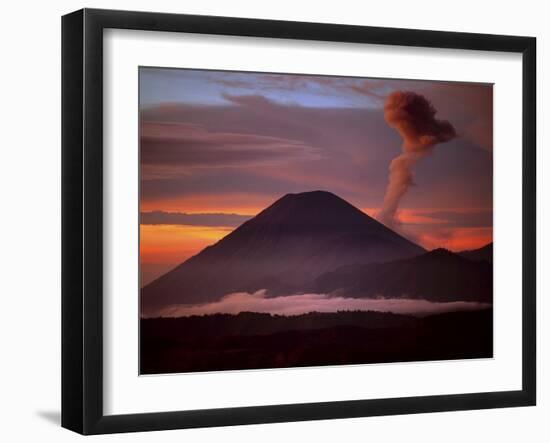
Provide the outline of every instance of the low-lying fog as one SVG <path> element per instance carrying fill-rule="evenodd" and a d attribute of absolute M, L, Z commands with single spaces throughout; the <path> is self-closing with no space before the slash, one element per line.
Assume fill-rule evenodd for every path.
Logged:
<path fill-rule="evenodd" d="M 456 301 L 452 302 L 433 302 L 424 300 L 401 298 L 388 299 L 382 298 L 371 299 L 349 298 L 327 294 L 320 294 L 312 293 L 271 297 L 267 297 L 265 289 L 252 293 L 241 292 L 228 294 L 218 301 L 205 304 L 185 305 L 173 305 L 165 308 L 151 316 L 175 317 L 221 313 L 232 314 L 237 314 L 245 311 L 289 316 L 315 312 L 355 311 L 356 310 L 390 312 L 400 314 L 409 314 L 420 316 L 453 311 L 482 309 L 492 305 L 485 303 Z"/>

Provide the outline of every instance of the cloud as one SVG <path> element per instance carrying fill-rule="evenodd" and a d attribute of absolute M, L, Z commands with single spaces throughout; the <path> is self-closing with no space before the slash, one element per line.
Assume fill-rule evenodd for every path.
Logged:
<path fill-rule="evenodd" d="M 211 131 L 197 124 L 169 122 L 142 121 L 140 126 L 141 160 L 142 165 L 163 165 L 167 166 L 182 165 L 189 167 L 214 167 L 251 165 L 271 163 L 284 160 L 305 158 L 318 156 L 317 149 L 301 141 L 286 138 L 247 133 Z"/>
<path fill-rule="evenodd" d="M 232 95 L 227 93 L 222 95 L 226 100 L 234 104 L 242 106 L 250 106 L 256 108 L 271 108 L 272 110 L 284 105 L 277 104 L 263 96 L 258 94 L 240 95 Z"/>
<path fill-rule="evenodd" d="M 140 217 L 140 223 L 147 225 L 186 225 L 197 226 L 220 227 L 237 227 L 252 217 L 249 215 L 214 213 L 192 214 L 177 212 L 152 211 L 150 212 L 141 212 Z"/>
<path fill-rule="evenodd" d="M 380 144 L 394 147 L 398 141 L 394 131 L 385 125 L 382 113 L 366 109 L 305 108 L 298 106 L 276 104 L 262 97 L 247 96 L 238 98 L 226 106 L 214 105 L 202 106 L 182 104 L 166 104 L 142 110 L 141 118 L 149 130 L 142 135 L 155 136 L 142 145 L 142 156 L 145 162 L 141 167 L 142 197 L 149 199 L 194 194 L 224 194 L 240 192 L 269 194 L 266 202 L 287 193 L 330 186 L 332 191 L 350 200 L 369 198 L 372 203 L 378 203 L 385 186 L 385 171 L 379 165 L 390 161 L 392 153 L 389 149 L 374 149 Z M 187 139 L 189 131 L 194 135 L 200 129 L 222 141 L 218 134 L 246 134 L 245 141 L 256 141 L 256 136 L 260 136 L 260 148 L 250 144 L 227 149 L 212 143 L 193 147 L 191 143 L 179 144 L 174 139 Z M 185 146 L 190 152 L 177 153 L 180 146 Z M 171 127 L 168 123 L 181 124 L 183 128 Z M 281 152 L 275 148 L 282 145 Z M 160 125 L 152 127 L 154 121 Z"/>
<path fill-rule="evenodd" d="M 382 80 L 347 77 L 285 74 L 269 74 L 226 72 L 221 76 L 219 72 L 210 72 L 207 77 L 213 83 L 233 91 L 240 90 L 238 95 L 267 94 L 272 99 L 278 102 L 288 103 L 299 99 L 303 105 L 307 106 L 308 102 L 305 97 L 312 99 L 314 95 L 336 98 L 341 106 L 378 107 L 382 107 L 384 98 L 388 91 L 387 82 Z M 225 98 L 231 100 L 230 95 Z"/>
<path fill-rule="evenodd" d="M 492 227 L 458 227 L 454 228 L 442 227 L 430 227 L 430 229 L 410 230 L 414 231 L 412 235 L 416 241 L 427 249 L 441 248 L 442 247 L 454 251 L 460 251 L 476 249 L 481 247 L 493 241 L 493 228 Z"/>
<path fill-rule="evenodd" d="M 454 302 L 442 303 L 408 299 L 366 299 L 335 297 L 325 294 L 304 294 L 273 297 L 266 297 L 266 290 L 260 290 L 254 293 L 241 292 L 229 294 L 217 302 L 205 304 L 187 305 L 174 305 L 164 308 L 154 316 L 175 317 L 197 315 L 205 315 L 218 313 L 237 314 L 241 312 L 250 312 L 267 313 L 275 315 L 298 315 L 310 312 L 335 312 L 345 310 L 351 311 L 355 310 L 389 312 L 404 314 L 425 315 L 436 313 L 463 310 L 473 310 L 488 307 L 488 304 L 471 302 Z"/>
<path fill-rule="evenodd" d="M 324 85 L 329 85 L 333 84 L 330 77 L 320 76 L 281 74 L 243 73 L 235 72 L 225 72 L 221 77 L 219 72 L 211 72 L 208 77 L 212 82 L 229 88 L 240 89 L 257 92 L 269 90 L 284 91 L 301 91 L 309 89 L 315 84 Z"/>
<path fill-rule="evenodd" d="M 386 97 L 388 93 L 388 82 L 383 80 L 364 79 L 366 80 L 361 80 L 350 85 L 349 88 L 353 91 L 362 95 L 365 95 L 375 100 L 374 101 L 382 106 Z"/>
<path fill-rule="evenodd" d="M 467 249 L 476 249 L 492 241 L 493 235 L 493 212 L 491 208 L 483 209 L 458 209 L 454 210 L 448 209 L 441 210 L 425 209 L 408 209 L 399 209 L 397 216 L 399 224 L 394 227 L 400 234 L 429 250 L 440 247 L 455 251 L 461 251 Z"/>
<path fill-rule="evenodd" d="M 429 225 L 432 227 L 438 227 L 438 226 L 450 228 L 455 227 L 474 227 L 478 228 L 485 227 L 493 227 L 493 213 L 492 209 L 477 209 L 455 210 L 421 210 L 405 210 L 399 211 L 399 216 L 400 222 L 404 225 Z"/>

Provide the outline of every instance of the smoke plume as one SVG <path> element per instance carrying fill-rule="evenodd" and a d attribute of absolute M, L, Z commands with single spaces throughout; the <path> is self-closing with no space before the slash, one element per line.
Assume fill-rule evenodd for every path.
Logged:
<path fill-rule="evenodd" d="M 457 136 L 455 129 L 448 121 L 435 119 L 436 111 L 433 105 L 423 96 L 409 91 L 395 91 L 387 97 L 384 108 L 385 119 L 389 126 L 397 130 L 403 139 L 402 149 L 403 153 L 391 161 L 389 169 L 389 181 L 382 208 L 378 216 L 379 220 L 388 226 L 394 226 L 396 222 L 396 214 L 400 201 L 410 187 L 414 184 L 413 177 L 413 168 L 418 160 L 431 153 L 434 146 L 439 143 L 447 142 Z"/>

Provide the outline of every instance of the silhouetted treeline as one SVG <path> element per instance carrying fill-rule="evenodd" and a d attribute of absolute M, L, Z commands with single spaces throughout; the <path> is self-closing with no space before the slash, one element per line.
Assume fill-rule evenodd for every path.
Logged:
<path fill-rule="evenodd" d="M 434 315 L 422 318 L 398 314 L 362 311 L 329 313 L 312 313 L 296 316 L 279 316 L 255 313 L 242 313 L 237 315 L 221 314 L 175 318 L 141 319 L 141 373 L 144 374 L 311 366 L 474 358 L 491 357 L 493 350 L 492 308 L 480 311 L 457 312 Z"/>
<path fill-rule="evenodd" d="M 412 316 L 372 311 L 341 311 L 333 313 L 321 313 L 315 312 L 292 316 L 274 315 L 265 313 L 243 312 L 236 315 L 228 314 L 216 314 L 175 318 L 160 318 L 141 321 L 145 336 L 154 335 L 158 337 L 162 335 L 168 338 L 179 337 L 177 338 L 243 335 L 264 335 L 282 331 L 323 329 L 328 327 L 340 325 L 358 326 L 372 328 L 382 328 L 414 324 L 418 320 Z"/>

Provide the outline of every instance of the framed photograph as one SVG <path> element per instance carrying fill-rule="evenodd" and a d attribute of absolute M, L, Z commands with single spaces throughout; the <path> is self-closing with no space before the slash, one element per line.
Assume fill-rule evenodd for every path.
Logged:
<path fill-rule="evenodd" d="M 536 405 L 536 302 L 535 75 L 535 38 L 217 17 L 83 9 L 63 17 L 62 24 L 62 241 L 62 426 L 83 434 L 94 434 Z"/>

